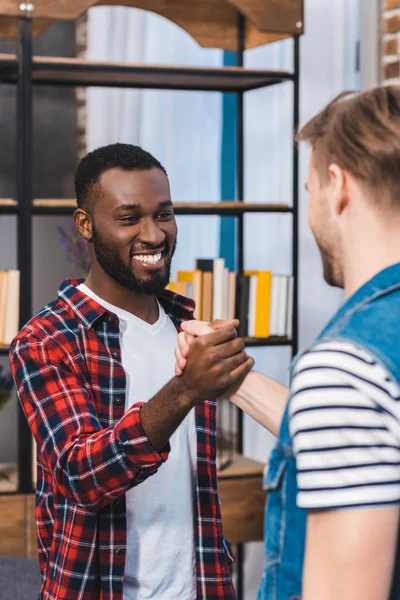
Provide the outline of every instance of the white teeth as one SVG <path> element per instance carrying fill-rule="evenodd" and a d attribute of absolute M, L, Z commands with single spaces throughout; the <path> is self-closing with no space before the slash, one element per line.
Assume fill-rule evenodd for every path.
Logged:
<path fill-rule="evenodd" d="M 154 255 L 138 255 L 134 256 L 135 260 L 136 260 L 143 263 L 150 264 L 155 264 L 160 261 L 162 255 L 161 252 Z"/>

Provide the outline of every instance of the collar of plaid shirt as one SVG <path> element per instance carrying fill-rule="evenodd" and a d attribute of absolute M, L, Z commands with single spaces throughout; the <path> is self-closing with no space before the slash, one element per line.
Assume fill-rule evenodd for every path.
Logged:
<path fill-rule="evenodd" d="M 125 492 L 155 473 L 168 456 L 169 447 L 159 454 L 150 445 L 140 424 L 140 402 L 124 413 L 126 385 L 125 374 L 120 361 L 119 326 L 118 318 L 76 288 L 81 281 L 65 281 L 60 287 L 57 300 L 48 305 L 23 328 L 11 345 L 10 360 L 19 398 L 37 444 L 37 477 L 36 516 L 40 565 L 42 574 L 40 600 L 122 600 L 126 544 L 126 519 Z M 217 486 L 216 461 L 216 402 L 206 401 L 196 409 L 197 445 L 196 508 L 197 600 L 235 599 L 229 568 L 233 558 L 223 536 Z M 158 299 L 179 332 L 181 320 L 193 319 L 194 302 L 166 290 Z"/>

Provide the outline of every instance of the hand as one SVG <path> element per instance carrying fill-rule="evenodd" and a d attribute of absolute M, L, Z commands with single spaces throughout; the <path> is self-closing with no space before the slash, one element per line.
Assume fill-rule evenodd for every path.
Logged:
<path fill-rule="evenodd" d="M 187 356 L 185 369 L 179 379 L 182 394 L 190 398 L 194 405 L 206 399 L 216 399 L 228 393 L 233 393 L 238 389 L 248 373 L 254 367 L 254 360 L 245 353 L 244 349 L 245 345 L 242 339 L 237 337 L 237 331 L 232 325 L 228 326 L 224 325 L 216 331 L 212 331 L 194 339 L 191 343 Z"/>
<path fill-rule="evenodd" d="M 237 328 L 239 325 L 239 321 L 235 319 L 231 321 L 215 320 L 210 323 L 203 321 L 194 320 L 190 321 L 184 321 L 181 325 L 182 331 L 178 336 L 178 344 L 175 350 L 175 356 L 176 360 L 175 367 L 175 373 L 177 377 L 181 376 L 186 366 L 187 361 L 186 360 L 190 346 L 196 338 L 222 328 L 222 327 L 229 326 Z"/>

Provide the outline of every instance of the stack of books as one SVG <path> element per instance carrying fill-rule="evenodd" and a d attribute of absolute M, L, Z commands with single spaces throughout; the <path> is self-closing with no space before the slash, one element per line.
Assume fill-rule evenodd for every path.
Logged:
<path fill-rule="evenodd" d="M 17 270 L 9 270 L 7 271 L 0 271 L 0 346 L 9 346 L 19 330 L 19 307 L 20 285 L 20 272 Z"/>
<path fill-rule="evenodd" d="M 214 259 L 197 259 L 194 271 L 178 271 L 177 280 L 170 283 L 168 289 L 182 295 L 193 299 L 196 304 L 195 318 L 201 320 L 210 322 L 215 319 L 231 319 L 236 318 L 240 319 L 239 335 L 254 338 L 267 338 L 273 336 L 292 338 L 293 297 L 293 277 L 288 275 L 279 275 L 266 270 L 254 271 L 247 271 L 242 275 L 231 272 L 226 268 L 224 258 Z"/>

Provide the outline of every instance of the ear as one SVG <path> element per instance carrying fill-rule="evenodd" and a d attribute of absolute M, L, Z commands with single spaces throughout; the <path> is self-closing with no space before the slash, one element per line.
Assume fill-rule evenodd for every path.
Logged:
<path fill-rule="evenodd" d="M 84 210 L 79 208 L 75 212 L 73 216 L 75 224 L 79 232 L 82 236 L 85 239 L 89 242 L 92 242 L 93 238 L 92 229 L 92 220 L 89 214 Z"/>
<path fill-rule="evenodd" d="M 345 171 L 335 163 L 333 163 L 329 166 L 328 170 L 333 200 L 333 209 L 336 215 L 341 215 L 346 207 L 349 199 L 347 185 L 347 179 Z"/>

